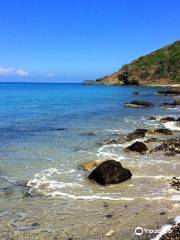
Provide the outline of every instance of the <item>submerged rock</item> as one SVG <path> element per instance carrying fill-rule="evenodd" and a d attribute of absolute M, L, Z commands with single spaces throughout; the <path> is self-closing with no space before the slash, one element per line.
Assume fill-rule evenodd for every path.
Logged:
<path fill-rule="evenodd" d="M 180 91 L 176 90 L 166 90 L 164 91 L 158 91 L 158 94 L 165 96 L 169 96 L 169 95 L 171 96 L 174 95 L 172 96 L 176 95 L 180 95 Z"/>
<path fill-rule="evenodd" d="M 164 128 L 159 128 L 161 129 L 155 129 L 154 132 L 155 134 L 159 133 L 157 134 L 171 135 L 172 135 L 172 131 L 168 129 Z"/>
<path fill-rule="evenodd" d="M 143 154 L 147 152 L 148 150 L 148 149 L 145 143 L 136 141 L 136 142 L 126 148 L 126 150 L 131 151 L 139 152 L 139 153 Z"/>
<path fill-rule="evenodd" d="M 165 118 L 161 118 L 160 121 L 163 123 L 171 121 L 175 121 L 177 120 L 173 117 L 163 117 Z"/>
<path fill-rule="evenodd" d="M 133 92 L 133 95 L 139 95 L 141 93 L 137 92 Z"/>
<path fill-rule="evenodd" d="M 156 120 L 156 117 L 152 116 L 151 117 L 150 116 L 148 120 Z"/>
<path fill-rule="evenodd" d="M 81 133 L 80 136 L 96 136 L 96 133 L 94 132 L 84 132 L 86 133 Z"/>
<path fill-rule="evenodd" d="M 99 165 L 99 164 L 103 162 L 100 160 L 95 160 L 85 163 L 80 164 L 80 168 L 81 168 L 86 171 L 89 171 L 93 169 Z"/>
<path fill-rule="evenodd" d="M 108 160 L 102 163 L 93 170 L 88 177 L 88 179 L 93 180 L 98 183 L 102 185 L 117 184 L 127 180 L 131 178 L 132 176 L 130 170 L 122 167 L 121 163 L 114 160 Z"/>
<path fill-rule="evenodd" d="M 133 101 L 129 103 L 126 103 L 125 106 L 128 107 L 133 108 L 137 108 L 152 107 L 153 105 L 153 103 L 146 101 Z"/>
<path fill-rule="evenodd" d="M 180 105 L 180 99 L 175 99 L 174 102 L 168 103 L 166 102 L 161 105 L 161 106 L 168 107 L 176 107 Z"/>

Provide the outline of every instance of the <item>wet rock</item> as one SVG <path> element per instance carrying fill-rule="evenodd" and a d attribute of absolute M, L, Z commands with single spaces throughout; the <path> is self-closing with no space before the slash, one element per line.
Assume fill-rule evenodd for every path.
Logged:
<path fill-rule="evenodd" d="M 129 169 L 123 168 L 121 165 L 121 163 L 114 160 L 108 160 L 102 163 L 93 170 L 88 177 L 88 179 L 93 180 L 98 183 L 102 185 L 117 184 L 127 180 L 131 178 L 132 176 L 132 175 Z"/>
<path fill-rule="evenodd" d="M 65 128 L 58 128 L 55 130 L 60 131 L 65 131 L 69 129 Z"/>
<path fill-rule="evenodd" d="M 152 152 L 162 151 L 165 152 L 173 152 L 177 154 L 179 154 L 180 152 L 180 138 L 177 138 L 173 139 L 167 139 L 163 141 L 160 141 L 162 142 L 151 151 Z"/>
<path fill-rule="evenodd" d="M 153 105 L 153 103 L 146 101 L 133 101 L 129 103 L 126 103 L 125 105 L 126 107 L 135 108 L 139 108 L 152 107 Z"/>
<path fill-rule="evenodd" d="M 114 216 L 112 214 L 108 214 L 107 216 L 106 214 L 106 218 L 112 218 Z"/>
<path fill-rule="evenodd" d="M 155 134 L 159 133 L 157 134 L 171 135 L 172 135 L 172 134 L 171 130 L 165 128 L 161 128 L 159 129 L 155 129 L 154 132 Z"/>
<path fill-rule="evenodd" d="M 131 151 L 139 152 L 141 154 L 145 154 L 148 150 L 148 149 L 145 143 L 137 141 L 136 142 L 126 148 L 126 150 Z"/>
<path fill-rule="evenodd" d="M 156 117 L 152 116 L 147 120 L 156 120 Z"/>
<path fill-rule="evenodd" d="M 84 132 L 86 133 L 81 133 L 80 136 L 95 136 L 97 135 L 93 132 Z"/>
<path fill-rule="evenodd" d="M 132 141 L 136 139 L 145 137 L 145 134 L 149 131 L 146 129 L 136 129 L 135 131 L 127 135 L 126 140 L 127 141 Z"/>
<path fill-rule="evenodd" d="M 93 169 L 99 165 L 99 164 L 103 162 L 100 160 L 95 160 L 85 163 L 80 164 L 80 168 L 81 168 L 86 171 L 89 171 Z"/>
<path fill-rule="evenodd" d="M 163 117 L 165 118 L 161 118 L 160 121 L 163 123 L 171 121 L 176 121 L 174 117 Z"/>
<path fill-rule="evenodd" d="M 158 142 L 160 141 L 156 138 L 150 138 L 145 141 L 143 142 L 148 143 Z"/>
<path fill-rule="evenodd" d="M 158 91 L 158 94 L 165 96 L 169 96 L 180 95 L 180 91 L 178 90 L 167 90 L 163 91 Z"/>
<path fill-rule="evenodd" d="M 133 95 L 139 95 L 141 93 L 137 92 L 133 92 Z"/>
<path fill-rule="evenodd" d="M 173 177 L 170 184 L 172 188 L 173 187 L 175 190 L 180 191 L 180 179 L 179 179 L 175 177 Z"/>
<path fill-rule="evenodd" d="M 134 132 L 130 133 L 126 136 L 123 136 L 116 139 L 111 139 L 104 142 L 106 144 L 123 144 L 123 143 L 132 141 L 136 139 L 143 138 L 145 137 L 146 133 L 148 133 L 148 130 L 146 129 L 136 129 Z"/>
<path fill-rule="evenodd" d="M 169 230 L 171 231 L 169 231 L 161 237 L 160 236 L 160 240 L 179 240 L 180 238 L 180 223 L 176 225 L 172 227 L 173 228 Z"/>
<path fill-rule="evenodd" d="M 166 102 L 161 105 L 161 106 L 168 107 L 175 107 L 180 105 L 180 99 L 176 99 L 176 100 L 173 101 L 175 102 L 167 103 Z"/>

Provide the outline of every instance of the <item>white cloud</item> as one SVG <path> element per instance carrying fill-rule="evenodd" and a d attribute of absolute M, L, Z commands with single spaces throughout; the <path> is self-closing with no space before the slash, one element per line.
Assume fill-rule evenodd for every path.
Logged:
<path fill-rule="evenodd" d="M 7 67 L 9 68 L 5 67 L 1 67 L 0 65 L 0 76 L 22 76 L 20 77 L 24 76 L 28 76 L 29 74 L 28 72 L 23 69 L 19 69 L 12 67 Z"/>
<path fill-rule="evenodd" d="M 53 78 L 54 76 L 54 74 L 53 73 L 49 73 L 48 76 L 49 78 Z"/>

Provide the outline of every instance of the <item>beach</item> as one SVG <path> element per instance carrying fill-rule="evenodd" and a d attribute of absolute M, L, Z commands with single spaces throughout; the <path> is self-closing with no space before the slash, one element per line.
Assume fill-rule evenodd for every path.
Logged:
<path fill-rule="evenodd" d="M 0 179 L 1 186 L 0 191 L 0 239 L 87 239 L 152 239 L 153 231 L 149 235 L 148 231 L 140 237 L 135 234 L 135 228 L 140 227 L 147 230 L 159 230 L 165 224 L 171 224 L 180 211 L 180 197 L 179 190 L 172 185 L 173 177 L 179 178 L 180 166 L 178 153 L 169 155 L 162 151 L 153 151 L 158 144 L 169 139 L 179 139 L 180 126 L 178 121 L 162 121 L 161 118 L 172 117 L 178 120 L 179 114 L 179 106 L 165 106 L 161 104 L 174 102 L 174 96 L 166 96 L 158 94 L 162 87 L 100 86 L 83 86 L 79 84 L 25 84 L 21 83 L 7 84 L 1 83 L 0 88 L 0 98 L 1 102 L 0 117 L 0 131 L 1 135 L 0 152 L 1 156 Z M 79 165 L 95 160 L 105 161 L 113 158 L 132 171 L 132 178 L 119 184 L 103 186 L 87 179 L 87 177 L 91 171 L 84 171 Z M 107 143 L 112 141 L 126 137 L 137 129 L 145 129 L 149 132 L 143 137 L 139 137 L 130 141 Z M 147 144 L 148 150 L 145 155 L 137 152 L 126 151 L 126 148 L 138 140 Z M 149 101 L 154 105 L 146 108 L 129 108 L 124 105 L 134 100 Z M 153 133 L 154 129 L 168 129 L 172 134 Z M 157 138 L 157 142 L 151 139 L 153 138 Z M 134 95 L 134 91 L 140 93 Z"/>

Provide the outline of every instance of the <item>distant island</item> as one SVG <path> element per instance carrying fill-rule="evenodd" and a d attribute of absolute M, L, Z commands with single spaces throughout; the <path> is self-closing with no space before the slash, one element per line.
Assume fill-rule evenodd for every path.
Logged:
<path fill-rule="evenodd" d="M 94 81 L 84 81 L 83 84 L 88 85 L 100 84 L 107 85 L 161 85 L 176 85 L 180 84 L 180 39 L 172 44 L 159 49 L 147 55 L 140 57 L 129 64 L 124 65 L 121 69 L 111 75 L 105 76 Z"/>

